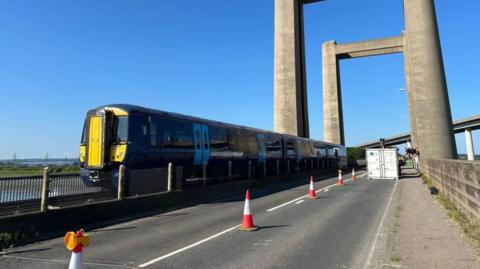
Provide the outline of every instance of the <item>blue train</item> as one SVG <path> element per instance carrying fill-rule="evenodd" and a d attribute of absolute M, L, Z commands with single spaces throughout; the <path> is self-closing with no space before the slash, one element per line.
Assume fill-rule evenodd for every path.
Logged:
<path fill-rule="evenodd" d="M 239 177 L 247 177 L 247 166 L 249 162 L 254 176 L 261 174 L 265 170 L 272 175 L 279 165 L 282 173 L 286 173 L 286 167 L 292 170 L 326 169 L 347 166 L 346 151 L 344 146 L 325 142 L 209 120 L 131 105 L 122 104 L 102 106 L 88 111 L 85 121 L 80 146 L 81 177 L 88 186 L 98 185 L 115 187 L 118 179 L 118 169 L 121 164 L 125 165 L 128 171 L 166 167 L 170 161 L 176 166 L 183 166 L 183 177 L 188 178 L 201 177 L 203 165 L 207 166 L 209 177 L 220 177 L 225 175 L 229 160 Z M 131 182 L 138 179 L 127 177 L 127 181 Z"/>

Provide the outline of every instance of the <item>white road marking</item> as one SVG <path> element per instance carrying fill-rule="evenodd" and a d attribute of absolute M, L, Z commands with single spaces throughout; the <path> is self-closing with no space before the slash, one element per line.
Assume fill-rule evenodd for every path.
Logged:
<path fill-rule="evenodd" d="M 142 268 L 146 267 L 152 264 L 184 251 L 204 243 L 222 235 L 236 229 L 241 226 L 239 224 L 220 232 L 216 234 L 201 240 L 197 242 L 164 255 L 147 262 L 140 265 L 138 266 Z"/>
<path fill-rule="evenodd" d="M 296 202 L 295 203 L 295 204 L 299 204 L 303 202 L 304 202 L 304 200 L 300 200 Z"/>
<path fill-rule="evenodd" d="M 325 189 L 324 192 L 327 192 L 331 189 Z"/>
<path fill-rule="evenodd" d="M 159 257 L 151 260 L 138 266 L 138 267 L 143 268 L 153 264 L 169 257 L 185 251 L 191 248 L 195 247 L 213 239 L 234 230 L 241 226 L 239 224 L 211 236 L 189 245 Z M 270 212 L 286 205 L 296 202 L 299 204 L 304 201 L 300 199 L 302 199 L 308 195 L 304 195 L 288 202 L 282 204 L 278 206 L 267 210 L 269 212 Z M 316 193 L 317 193 L 325 189 L 328 189 L 336 185 L 336 183 L 323 188 L 316 191 Z M 351 179 L 343 181 L 346 182 L 351 181 Z M 363 175 L 359 175 L 360 178 Z"/>
<path fill-rule="evenodd" d="M 397 186 L 398 180 L 396 180 L 391 194 L 388 202 L 385 208 L 385 210 L 380 223 L 378 227 L 374 241 L 370 249 L 368 257 L 366 262 L 363 268 L 370 268 L 371 260 L 375 251 L 377 242 L 379 237 L 381 233 L 380 233 L 384 223 L 387 213 L 394 195 Z"/>
<path fill-rule="evenodd" d="M 269 212 L 273 211 L 277 209 L 295 202 L 304 198 L 308 196 L 308 194 L 304 195 L 302 195 L 302 196 L 289 201 L 275 207 L 271 208 L 265 211 Z M 336 186 L 336 183 L 330 185 L 320 189 L 314 192 L 318 193 L 326 189 L 330 189 L 331 187 Z M 358 175 L 359 178 L 364 176 L 367 173 L 362 173 L 364 174 Z M 343 181 L 346 182 L 351 181 L 351 179 L 350 179 Z"/>

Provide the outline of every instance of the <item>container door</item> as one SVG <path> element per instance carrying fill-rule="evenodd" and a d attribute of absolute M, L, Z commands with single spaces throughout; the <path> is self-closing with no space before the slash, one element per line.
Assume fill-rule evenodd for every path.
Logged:
<path fill-rule="evenodd" d="M 259 151 L 258 161 L 260 162 L 264 162 L 266 158 L 265 140 L 265 138 L 264 134 L 257 134 L 257 139 Z"/>
<path fill-rule="evenodd" d="M 367 156 L 368 178 L 373 179 L 378 179 L 382 177 L 382 170 L 383 170 L 381 162 L 381 152 L 377 150 L 367 150 L 366 155 L 367 153 Z"/>
<path fill-rule="evenodd" d="M 194 165 L 198 165 L 202 164 L 203 154 L 203 149 L 204 145 L 203 140 L 201 124 L 193 124 L 194 142 L 195 149 L 194 154 L 194 159 L 193 163 Z"/>
<path fill-rule="evenodd" d="M 385 178 L 390 179 L 394 179 L 398 178 L 398 169 L 397 158 L 397 154 L 396 150 L 385 150 L 384 152 L 385 172 Z"/>

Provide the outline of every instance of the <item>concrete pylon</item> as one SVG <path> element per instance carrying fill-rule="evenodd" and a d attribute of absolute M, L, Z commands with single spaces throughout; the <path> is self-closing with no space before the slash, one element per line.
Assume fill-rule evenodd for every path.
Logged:
<path fill-rule="evenodd" d="M 410 145 L 407 147 L 418 147 L 417 142 L 416 127 L 416 123 L 414 109 L 413 91 L 412 88 L 411 75 L 408 44 L 404 30 L 401 35 L 403 48 L 404 68 L 405 79 L 409 113 L 410 127 Z"/>
<path fill-rule="evenodd" d="M 467 155 L 467 160 L 471 160 L 471 161 L 475 160 L 475 156 L 473 142 L 472 130 L 470 129 L 466 129 L 465 132 L 466 145 Z"/>
<path fill-rule="evenodd" d="M 455 159 L 457 155 L 452 122 L 451 113 L 444 69 L 434 4 L 433 0 L 404 0 L 405 24 L 405 36 L 408 47 L 408 56 L 413 106 L 413 113 L 410 117 L 414 117 L 417 143 L 422 160 L 429 159 Z"/>
<path fill-rule="evenodd" d="M 303 4 L 307 3 L 321 1 L 319 0 L 275 0 L 275 34 L 274 63 L 274 131 L 304 137 L 309 137 L 308 113 L 306 79 L 304 44 L 303 17 Z"/>
<path fill-rule="evenodd" d="M 345 145 L 343 119 L 343 114 L 341 93 L 340 76 L 339 61 L 336 52 L 336 41 L 328 41 L 322 44 L 322 61 L 323 107 L 324 140 L 328 142 Z"/>

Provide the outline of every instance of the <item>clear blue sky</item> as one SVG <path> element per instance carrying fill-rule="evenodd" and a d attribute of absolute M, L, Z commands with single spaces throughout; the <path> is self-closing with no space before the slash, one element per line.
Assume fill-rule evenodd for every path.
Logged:
<path fill-rule="evenodd" d="M 274 0 L 177 0 L 173 1 L 133 0 L 74 1 L 0 0 L 0 159 L 11 158 L 16 151 L 18 158 L 43 157 L 47 151 L 51 157 L 76 157 L 84 117 L 87 110 L 100 105 L 114 103 L 129 103 L 266 129 L 273 129 L 273 52 Z M 398 54 L 345 61 L 341 63 L 345 125 L 347 146 L 403 132 L 409 131 L 406 94 L 398 89 L 405 88 L 402 54 Z M 327 40 L 345 42 L 399 35 L 403 27 L 402 0 L 329 0 L 325 2 L 305 6 L 305 17 L 308 93 L 311 133 L 313 138 L 322 139 L 321 62 L 321 44 Z M 480 41 L 480 1 L 453 1 L 437 0 L 436 5 L 453 117 L 457 119 L 480 113 L 480 90 L 478 45 Z M 463 135 L 457 135 L 458 152 L 465 152 Z M 475 134 L 477 152 L 480 152 L 480 137 L 478 130 Z"/>

